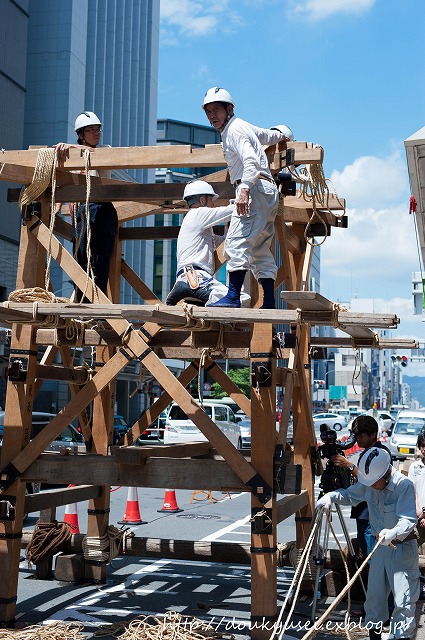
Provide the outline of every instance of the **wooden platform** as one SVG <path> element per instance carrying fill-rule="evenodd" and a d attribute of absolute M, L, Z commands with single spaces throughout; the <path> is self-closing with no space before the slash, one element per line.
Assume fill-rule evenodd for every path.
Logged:
<path fill-rule="evenodd" d="M 314 472 L 318 465 L 311 407 L 310 352 L 311 344 L 347 344 L 377 348 L 412 347 L 412 341 L 378 338 L 377 329 L 396 329 L 400 320 L 393 314 L 353 313 L 307 289 L 313 248 L 306 232 L 320 211 L 320 225 L 346 227 L 345 200 L 329 194 L 325 200 L 312 202 L 293 195 L 283 199 L 275 222 L 282 260 L 275 285 L 286 287 L 282 297 L 289 309 L 261 310 L 255 281 L 249 282 L 253 309 L 231 309 L 165 306 L 122 258 L 122 241 L 176 237 L 178 228 L 160 227 L 125 228 L 123 222 L 159 214 L 166 216 L 183 211 L 182 195 L 184 184 L 144 185 L 92 178 L 91 201 L 114 201 L 120 224 L 110 274 L 108 295 L 98 292 L 75 261 L 61 241 L 71 237 L 71 226 L 65 215 L 51 221 L 49 184 L 37 198 L 42 207 L 39 216 L 29 206 L 23 214 L 16 289 L 44 288 L 47 255 L 51 257 L 86 296 L 91 304 L 51 302 L 7 302 L 0 306 L 0 324 L 11 328 L 10 360 L 3 445 L 0 466 L 0 506 L 14 517 L 0 519 L 0 622 L 8 624 L 14 619 L 26 481 L 87 483 L 78 495 L 90 496 L 87 536 L 102 537 L 108 526 L 109 485 L 194 489 L 206 483 L 210 489 L 248 491 L 251 495 L 251 531 L 252 619 L 274 620 L 277 612 L 276 575 L 277 522 L 296 513 L 298 547 L 304 547 L 314 509 Z M 187 146 L 98 149 L 90 158 L 91 169 L 225 166 L 220 144 L 197 149 Z M 160 398 L 136 422 L 117 448 L 111 448 L 116 378 L 131 361 L 140 363 L 152 374 L 164 390 Z M 204 368 L 252 419 L 251 452 L 237 450 L 186 389 Z M 206 437 L 207 442 L 168 447 L 140 448 L 130 446 L 173 400 L 178 403 Z M 30 442 L 32 406 L 44 378 L 69 381 L 69 400 L 58 415 Z M 84 159 L 79 149 L 71 149 L 68 157 L 56 171 L 56 201 L 83 201 L 86 193 L 86 177 L 70 172 L 84 170 Z M 324 149 L 302 141 L 271 146 L 266 150 L 273 176 L 285 165 L 288 151 L 293 165 L 322 164 Z M 36 149 L 3 152 L 0 179 L 30 185 L 39 153 Z M 42 453 L 52 440 L 77 416 L 90 447 L 88 455 L 60 456 Z M 250 401 L 216 363 L 216 359 L 247 359 L 253 376 Z M 87 345 L 96 347 L 96 363 L 91 371 L 75 372 L 73 349 Z M 234 195 L 225 169 L 208 176 L 223 203 Z M 119 303 L 121 277 L 134 288 L 146 304 L 125 305 Z M 311 325 L 329 325 L 339 328 L 346 338 L 310 339 Z M 288 326 L 294 346 L 280 348 L 275 339 L 275 324 Z M 105 562 L 86 565 L 86 580 L 103 581 L 107 572 Z M 190 362 L 177 379 L 163 362 L 163 358 L 181 358 Z M 285 392 L 279 433 L 275 425 L 276 386 Z M 285 443 L 290 411 L 294 421 L 294 443 L 291 452 Z M 50 503 L 34 497 L 29 502 L 44 508 L 58 504 L 58 494 L 52 494 Z M 264 628 L 253 629 L 252 638 L 267 638 Z M 217 248 L 217 265 L 223 264 L 222 249 Z M 19 193 L 13 188 L 8 195 L 15 202 Z"/>

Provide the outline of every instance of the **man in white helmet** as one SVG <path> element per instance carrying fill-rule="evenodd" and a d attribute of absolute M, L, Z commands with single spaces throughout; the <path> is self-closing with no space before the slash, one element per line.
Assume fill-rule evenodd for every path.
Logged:
<path fill-rule="evenodd" d="M 234 116 L 234 101 L 228 91 L 219 87 L 213 87 L 206 92 L 202 106 L 211 125 L 221 133 L 224 154 L 228 167 L 231 182 L 236 188 L 236 207 L 225 242 L 225 252 L 229 282 L 228 292 L 225 297 L 216 302 L 214 306 L 241 307 L 240 294 L 247 270 L 251 270 L 264 291 L 262 308 L 275 309 L 274 289 L 277 267 L 271 249 L 271 245 L 274 235 L 274 222 L 277 211 L 279 195 L 275 181 L 271 174 L 263 146 L 286 140 L 293 139 L 292 132 L 283 124 L 271 129 L 262 129 Z"/>
<path fill-rule="evenodd" d="M 412 482 L 405 476 L 392 467 L 390 453 L 382 448 L 370 447 L 360 459 L 358 465 L 358 482 L 350 487 L 327 493 L 317 501 L 317 509 L 323 508 L 328 512 L 333 502 L 341 504 L 357 504 L 363 500 L 367 501 L 372 532 L 381 543 L 373 553 L 370 563 L 367 594 L 365 604 L 365 620 L 369 633 L 370 640 L 381 640 L 382 626 L 389 616 L 388 603 L 388 595 L 392 590 L 394 598 L 394 610 L 391 618 L 389 639 L 401 640 L 414 637 L 416 624 L 415 619 L 416 603 L 420 594 L 417 538 L 414 532 L 416 521 L 415 491 Z"/>
<path fill-rule="evenodd" d="M 214 277 L 215 268 L 214 261 L 214 253 L 216 245 L 216 238 L 213 227 L 229 221 L 234 207 L 233 203 L 226 206 L 218 207 L 213 206 L 215 200 L 219 197 L 209 183 L 203 180 L 195 180 L 186 184 L 183 197 L 189 207 L 180 229 L 177 241 L 177 267 L 176 282 L 166 300 L 166 305 L 176 305 L 180 300 L 185 299 L 203 305 L 209 302 L 214 302 L 225 295 L 228 288 Z M 248 300 L 247 294 L 241 294 Z"/>
<path fill-rule="evenodd" d="M 90 247 L 90 259 L 96 284 L 103 292 L 107 294 L 107 283 L 109 275 L 110 262 L 115 242 L 115 238 L 118 227 L 118 218 L 116 210 L 111 202 L 102 202 L 89 204 L 89 212 L 91 238 Z M 55 145 L 58 152 L 58 158 L 64 158 L 71 147 L 85 148 L 92 152 L 99 144 L 102 124 L 96 113 L 89 111 L 85 111 L 77 116 L 74 129 L 78 137 L 78 144 L 59 143 Z M 73 237 L 74 254 L 79 265 L 86 271 L 88 262 L 87 257 L 87 233 L 85 204 L 81 204 L 77 213 L 76 226 Z M 89 173 L 96 176 L 110 177 L 110 172 L 93 170 Z M 81 299 L 81 292 L 77 290 L 77 299 Z"/>

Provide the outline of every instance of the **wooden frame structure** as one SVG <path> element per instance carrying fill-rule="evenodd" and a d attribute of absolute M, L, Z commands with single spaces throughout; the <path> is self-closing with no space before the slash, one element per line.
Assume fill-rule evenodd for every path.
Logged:
<path fill-rule="evenodd" d="M 311 324 L 332 324 L 342 329 L 357 346 L 378 347 L 377 336 L 371 328 L 396 328 L 398 320 L 394 315 L 362 314 L 346 311 L 307 289 L 313 249 L 305 230 L 318 235 L 322 227 L 345 226 L 346 218 L 333 212 L 345 204 L 331 194 L 324 203 L 287 195 L 276 219 L 276 233 L 282 257 L 276 285 L 284 284 L 287 310 L 233 309 L 165 306 L 121 257 L 121 241 L 176 237 L 178 229 L 171 227 L 125 228 L 124 222 L 141 217 L 183 212 L 182 184 L 135 184 L 92 177 L 90 201 L 114 201 L 121 222 L 112 262 L 107 297 L 89 282 L 86 296 L 93 304 L 9 302 L 0 307 L 0 321 L 11 325 L 10 363 L 0 477 L 0 621 L 7 624 L 14 620 L 25 495 L 25 481 L 76 482 L 98 487 L 89 502 L 88 536 L 102 537 L 108 527 L 109 485 L 191 489 L 206 485 L 210 490 L 243 490 L 251 493 L 251 549 L 252 621 L 273 621 L 277 614 L 276 573 L 276 523 L 296 512 L 297 546 L 302 547 L 307 536 L 314 507 L 314 482 L 316 447 L 311 410 L 309 358 Z M 72 226 L 58 215 L 51 228 L 49 188 L 40 194 L 41 214 L 24 210 L 16 289 L 44 287 L 46 253 L 52 256 L 75 284 L 84 291 L 87 276 L 60 242 L 71 237 Z M 187 146 L 98 149 L 90 159 L 91 169 L 178 167 L 217 167 L 225 165 L 220 144 L 197 150 Z M 252 451 L 237 451 L 185 389 L 199 372 L 201 364 L 250 417 L 252 422 Z M 115 378 L 132 359 L 141 362 L 162 385 L 164 393 L 133 426 L 119 447 L 112 447 Z M 131 447 L 133 442 L 173 399 L 182 407 L 208 439 L 207 443 L 152 447 Z M 30 441 L 32 405 L 43 379 L 68 379 L 71 400 L 43 431 Z M 79 149 L 71 149 L 68 158 L 56 170 L 56 201 L 85 201 L 84 157 Z M 266 149 L 274 175 L 286 164 L 322 164 L 324 149 L 302 142 L 289 142 Z M 60 456 L 42 453 L 46 447 L 77 415 L 91 449 L 86 455 Z M 38 150 L 3 152 L 0 179 L 28 185 L 32 182 Z M 216 357 L 249 359 L 252 377 L 252 400 L 248 400 L 217 364 Z M 96 346 L 96 370 L 82 377 L 74 371 L 71 350 L 76 344 Z M 234 194 L 225 169 L 208 176 L 223 204 Z M 119 283 L 122 276 L 145 301 L 144 305 L 119 305 Z M 192 361 L 177 380 L 160 358 L 180 358 Z M 275 419 L 276 386 L 285 388 L 281 430 L 276 438 Z M 277 345 L 272 325 L 289 324 L 293 346 Z M 71 335 L 66 327 L 70 318 L 85 320 L 107 319 L 108 327 L 94 323 Z M 101 582 L 105 577 L 105 561 L 86 563 L 86 578 Z M 291 407 L 294 415 L 294 452 L 286 447 L 286 433 Z M 253 307 L 259 306 L 256 282 L 250 281 Z M 413 347 L 412 342 L 387 340 L 385 346 Z M 252 638 L 266 638 L 267 631 L 260 625 L 252 631 Z M 88 424 L 85 411 L 92 404 L 92 425 Z M 217 251 L 217 265 L 223 262 L 221 248 Z M 52 366 L 59 353 L 62 365 Z M 284 359 L 288 366 L 277 366 Z M 39 347 L 45 349 L 40 360 Z"/>

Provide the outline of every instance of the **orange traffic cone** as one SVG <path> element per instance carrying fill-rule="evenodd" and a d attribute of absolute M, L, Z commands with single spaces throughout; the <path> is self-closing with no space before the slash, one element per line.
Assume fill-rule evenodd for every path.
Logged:
<path fill-rule="evenodd" d="M 162 512 L 166 511 L 172 513 L 176 513 L 184 511 L 178 507 L 176 499 L 175 490 L 167 489 L 166 488 L 165 493 L 163 507 L 157 512 Z"/>
<path fill-rule="evenodd" d="M 66 505 L 65 509 L 64 520 L 69 526 L 72 534 L 80 534 L 80 532 L 78 520 L 78 516 L 77 503 L 72 503 L 67 505 Z M 70 487 L 77 486 L 73 484 L 68 486 Z"/>
<path fill-rule="evenodd" d="M 118 521 L 121 524 L 140 525 L 145 523 L 142 519 L 140 513 L 137 488 L 135 487 L 128 487 L 128 493 L 125 513 L 122 521 Z"/>

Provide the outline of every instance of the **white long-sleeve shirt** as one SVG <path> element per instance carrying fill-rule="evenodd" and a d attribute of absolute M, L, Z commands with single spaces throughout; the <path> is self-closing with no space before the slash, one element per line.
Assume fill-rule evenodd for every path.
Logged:
<path fill-rule="evenodd" d="M 215 243 L 213 230 L 213 226 L 229 221 L 234 209 L 234 204 L 230 204 L 224 207 L 218 207 L 212 208 L 206 207 L 190 208 L 186 214 L 179 232 L 177 243 L 177 272 L 186 265 L 193 264 L 204 268 L 210 275 L 214 275 L 214 257 Z"/>
<path fill-rule="evenodd" d="M 271 177 L 268 160 L 262 145 L 268 145 L 275 144 L 285 139 L 285 135 L 277 130 L 259 128 L 239 118 L 233 116 L 221 133 L 224 154 L 228 167 L 231 183 L 241 179 L 241 188 L 252 188 L 261 173 Z"/>
<path fill-rule="evenodd" d="M 404 475 L 392 468 L 392 472 L 387 486 L 381 491 L 365 486 L 360 481 L 345 489 L 340 489 L 329 494 L 333 502 L 344 504 L 357 504 L 363 500 L 367 501 L 372 534 L 378 535 L 382 529 L 394 529 L 398 540 L 403 540 L 412 531 L 417 522 L 414 487 L 412 482 Z"/>

